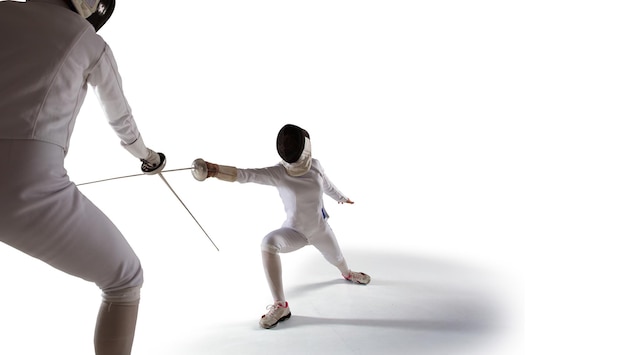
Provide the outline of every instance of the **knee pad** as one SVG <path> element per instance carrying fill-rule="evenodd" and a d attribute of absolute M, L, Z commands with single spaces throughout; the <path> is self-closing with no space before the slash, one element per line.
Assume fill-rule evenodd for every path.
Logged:
<path fill-rule="evenodd" d="M 140 296 L 140 292 L 141 286 L 136 286 L 138 287 L 133 287 L 115 291 L 106 291 L 102 293 L 103 302 L 125 305 L 135 305 L 139 303 Z"/>
<path fill-rule="evenodd" d="M 265 243 L 265 240 L 261 245 L 261 250 L 262 252 L 266 252 L 272 254 L 278 254 L 280 250 L 277 246 L 269 243 Z"/>
<path fill-rule="evenodd" d="M 264 237 L 261 243 L 261 250 L 264 252 L 273 253 L 271 254 L 276 254 L 280 252 L 280 248 L 278 245 L 275 234 L 271 233 Z"/>

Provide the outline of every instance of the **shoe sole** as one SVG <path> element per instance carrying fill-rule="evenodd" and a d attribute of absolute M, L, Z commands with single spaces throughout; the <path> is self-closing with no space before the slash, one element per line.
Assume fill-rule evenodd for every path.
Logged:
<path fill-rule="evenodd" d="M 368 282 L 363 282 L 348 280 L 349 281 L 354 283 L 358 285 L 366 285 L 370 283 Z"/>
<path fill-rule="evenodd" d="M 270 329 L 275 327 L 278 323 L 288 319 L 291 317 L 291 311 L 290 313 L 284 316 L 279 319 L 275 323 L 268 326 L 262 325 L 261 326 L 266 329 Z"/>
<path fill-rule="evenodd" d="M 345 280 L 359 285 L 366 285 L 370 283 L 371 279 L 366 282 L 362 282 L 355 280 L 349 279 L 344 277 Z"/>

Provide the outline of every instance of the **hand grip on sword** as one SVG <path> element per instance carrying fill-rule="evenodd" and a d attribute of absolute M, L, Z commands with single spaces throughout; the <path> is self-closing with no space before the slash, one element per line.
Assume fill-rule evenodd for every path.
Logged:
<path fill-rule="evenodd" d="M 122 146 L 129 152 L 141 161 L 141 172 L 148 175 L 154 175 L 160 173 L 165 166 L 166 158 L 163 153 L 158 153 L 146 147 L 146 146 L 141 135 L 139 135 L 135 141 L 129 144 L 121 142 Z"/>
<path fill-rule="evenodd" d="M 221 180 L 232 182 L 236 181 L 237 175 L 237 169 L 231 166 L 221 165 L 207 162 L 200 158 L 194 160 L 192 168 L 192 174 L 195 179 L 199 181 L 203 181 L 209 177 L 215 177 Z"/>
<path fill-rule="evenodd" d="M 166 164 L 166 158 L 164 154 L 159 152 L 157 153 L 158 161 L 156 157 L 151 160 L 145 159 L 141 159 L 142 164 L 141 166 L 141 170 L 144 174 L 151 175 L 160 174 Z"/>

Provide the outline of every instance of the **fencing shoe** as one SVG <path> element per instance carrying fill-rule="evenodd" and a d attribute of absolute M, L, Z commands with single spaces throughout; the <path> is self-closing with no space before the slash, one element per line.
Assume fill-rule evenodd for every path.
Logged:
<path fill-rule="evenodd" d="M 356 272 L 350 271 L 348 275 L 343 275 L 343 277 L 347 280 L 358 284 L 362 284 L 365 285 L 369 283 L 371 279 L 370 276 L 362 272 Z"/>
<path fill-rule="evenodd" d="M 280 322 L 290 318 L 291 314 L 287 301 L 284 305 L 277 303 L 267 306 L 268 312 L 262 316 L 259 322 L 260 326 L 266 329 L 269 329 L 274 327 Z"/>

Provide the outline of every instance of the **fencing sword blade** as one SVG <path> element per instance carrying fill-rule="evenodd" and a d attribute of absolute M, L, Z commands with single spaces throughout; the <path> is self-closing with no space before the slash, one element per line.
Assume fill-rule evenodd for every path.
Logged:
<path fill-rule="evenodd" d="M 217 246 L 209 236 L 208 234 L 190 211 L 182 200 L 170 185 L 161 172 L 158 174 L 163 181 L 187 211 L 206 236 L 211 242 L 216 249 L 218 251 L 220 250 Z M 179 169 L 182 170 L 189 170 L 187 169 Z"/>
<path fill-rule="evenodd" d="M 103 179 L 87 182 L 76 184 L 76 186 L 82 186 L 97 183 L 127 178 L 146 175 L 145 173 L 137 173 L 139 174 L 134 174 L 116 177 L 111 178 Z M 180 171 L 185 170 L 190 170 L 195 168 L 193 167 L 189 167 L 187 168 L 172 169 L 166 170 L 162 170 L 161 173 L 168 172 Z"/>
<path fill-rule="evenodd" d="M 162 170 L 161 173 L 166 172 L 170 172 L 179 171 L 190 170 L 194 168 L 192 167 L 185 167 L 187 168 L 170 169 L 166 170 Z"/>
<path fill-rule="evenodd" d="M 139 174 L 135 174 L 122 176 L 104 179 L 97 180 L 81 183 L 75 185 L 78 186 L 82 186 L 97 183 L 115 180 L 120 179 L 128 178 L 137 176 L 146 175 L 142 173 Z"/>

